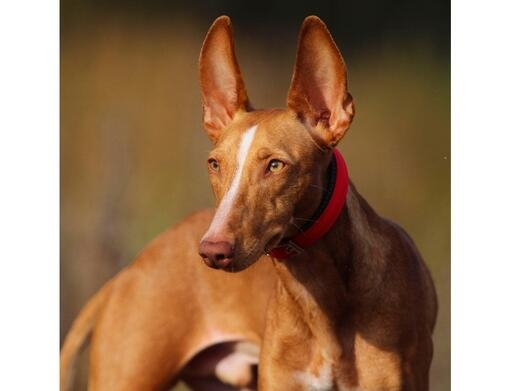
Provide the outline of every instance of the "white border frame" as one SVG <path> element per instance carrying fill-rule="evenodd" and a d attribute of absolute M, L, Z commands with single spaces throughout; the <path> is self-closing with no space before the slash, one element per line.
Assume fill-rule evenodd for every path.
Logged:
<path fill-rule="evenodd" d="M 454 0 L 452 4 L 452 390 L 509 390 L 510 379 L 508 375 L 510 319 L 509 289 L 510 283 L 510 231 L 509 227 L 510 181 L 510 119 L 509 77 L 510 71 L 509 51 L 510 42 L 509 4 L 504 1 L 486 1 L 482 2 Z"/>
<path fill-rule="evenodd" d="M 0 308 L 1 312 L 0 349 L 2 374 L 0 380 L 0 390 L 58 390 L 59 365 L 59 101 L 59 1 L 1 2 L 0 17 L 0 144 L 0 225 L 1 229 Z"/>

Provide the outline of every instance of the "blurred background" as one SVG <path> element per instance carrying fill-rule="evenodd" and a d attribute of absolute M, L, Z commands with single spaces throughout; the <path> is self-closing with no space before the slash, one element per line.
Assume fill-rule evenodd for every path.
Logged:
<path fill-rule="evenodd" d="M 236 49 L 252 103 L 259 108 L 284 105 L 293 65 L 299 27 L 304 17 L 312 13 L 320 16 L 329 27 L 348 64 L 350 88 L 355 100 L 357 113 L 352 127 L 340 145 L 356 187 L 379 213 L 400 223 L 413 237 L 432 272 L 439 297 L 440 311 L 435 336 L 435 352 L 431 374 L 431 390 L 450 390 L 450 2 L 441 0 L 407 0 L 350 2 L 329 0 L 299 1 L 268 1 L 209 0 L 205 1 L 61 0 L 61 340 L 84 303 L 103 283 L 131 261 L 153 237 L 194 210 L 213 205 L 205 164 L 210 143 L 201 128 L 201 107 L 197 75 L 197 60 L 203 38 L 214 18 L 222 14 L 231 16 L 235 29 Z M 80 366 L 81 390 L 85 385 L 86 359 Z"/>

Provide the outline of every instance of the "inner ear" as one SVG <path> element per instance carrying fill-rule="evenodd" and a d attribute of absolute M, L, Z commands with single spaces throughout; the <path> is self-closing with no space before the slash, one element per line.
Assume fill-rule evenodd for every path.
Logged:
<path fill-rule="evenodd" d="M 354 115 L 354 104 L 347 85 L 347 73 L 345 63 L 325 24 L 317 16 L 309 16 L 303 22 L 299 36 L 296 62 L 287 101 L 288 107 L 297 113 L 302 120 L 313 129 L 317 138 L 328 147 L 333 147 L 344 135 L 351 123 Z"/>
<path fill-rule="evenodd" d="M 202 47 L 199 60 L 200 83 L 203 108 L 203 125 L 208 135 L 213 142 L 217 141 L 221 133 L 239 111 L 248 111 L 249 103 L 243 80 L 235 53 L 232 25 L 228 16 L 221 16 L 214 21 L 207 34 Z"/>

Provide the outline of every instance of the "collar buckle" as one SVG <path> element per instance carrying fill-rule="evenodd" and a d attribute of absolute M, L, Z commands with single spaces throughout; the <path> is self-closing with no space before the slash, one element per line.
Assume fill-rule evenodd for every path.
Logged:
<path fill-rule="evenodd" d="M 304 249 L 291 240 L 289 240 L 282 245 L 282 246 L 289 255 L 296 255 L 301 253 L 304 252 Z"/>

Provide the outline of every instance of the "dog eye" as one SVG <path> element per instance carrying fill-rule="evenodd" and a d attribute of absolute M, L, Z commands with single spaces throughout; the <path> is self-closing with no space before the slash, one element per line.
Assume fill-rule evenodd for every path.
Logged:
<path fill-rule="evenodd" d="M 218 172 L 220 167 L 218 161 L 212 158 L 208 160 L 208 164 L 209 168 L 215 172 Z"/>
<path fill-rule="evenodd" d="M 270 161 L 267 170 L 273 173 L 275 173 L 281 171 L 284 167 L 285 165 L 286 164 L 281 161 L 276 159 L 274 159 Z"/>

